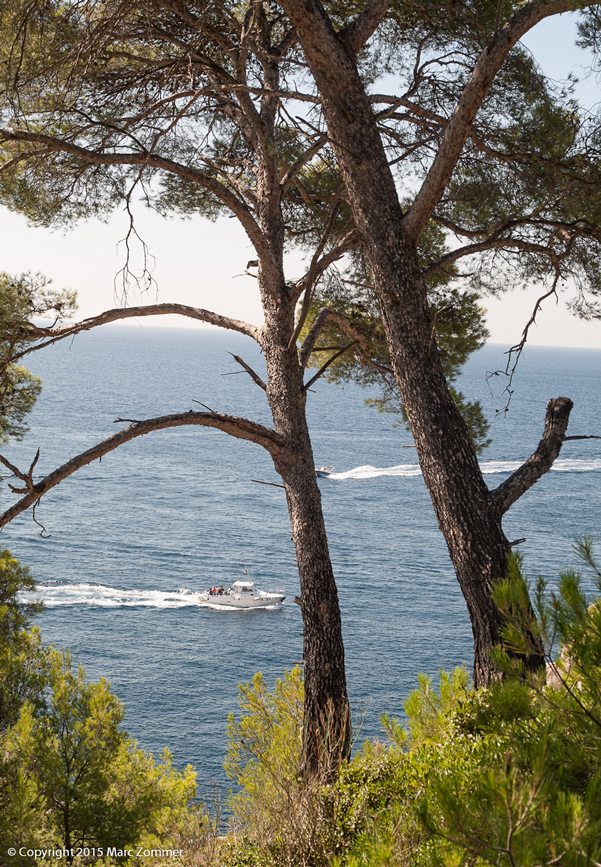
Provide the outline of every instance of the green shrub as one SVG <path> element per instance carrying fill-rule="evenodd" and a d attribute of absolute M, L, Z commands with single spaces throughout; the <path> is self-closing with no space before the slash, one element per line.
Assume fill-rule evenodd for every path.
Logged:
<path fill-rule="evenodd" d="M 538 579 L 532 609 L 518 559 L 514 561 L 511 580 L 497 587 L 496 599 L 507 619 L 504 641 L 514 653 L 497 650 L 497 661 L 506 673 L 504 679 L 485 690 L 470 692 L 465 674 L 441 675 L 440 693 L 435 693 L 425 677 L 406 704 L 410 729 L 403 732 L 398 722 L 384 720 L 393 741 L 386 754 L 395 756 L 395 771 L 378 792 L 364 799 L 363 830 L 340 858 L 349 867 L 360 865 L 443 865 L 451 867 L 491 864 L 508 867 L 555 864 L 593 867 L 601 861 L 601 605 L 586 598 L 577 572 L 560 574 L 557 591 L 549 592 L 546 581 Z M 529 674 L 520 659 L 543 646 L 554 687 L 546 685 L 544 673 Z M 601 577 L 589 539 L 576 545 L 582 560 L 590 566 L 601 591 Z M 381 758 L 377 750 L 371 752 L 372 771 Z"/>

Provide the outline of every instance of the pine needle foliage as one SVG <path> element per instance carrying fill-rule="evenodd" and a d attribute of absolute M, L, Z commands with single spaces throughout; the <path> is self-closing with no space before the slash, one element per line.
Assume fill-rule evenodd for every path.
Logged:
<path fill-rule="evenodd" d="M 302 684 L 299 674 L 288 674 L 270 697 L 260 677 L 241 690 L 245 718 L 229 727 L 231 767 L 243 790 L 230 803 L 245 822 L 241 835 L 221 852 L 224 865 L 326 864 L 335 867 L 544 867 L 597 867 L 601 857 L 601 604 L 586 597 L 581 576 L 573 570 L 561 574 L 552 590 L 542 577 L 530 588 L 535 606 L 529 605 L 529 582 L 522 572 L 520 557 L 513 558 L 509 579 L 499 584 L 494 597 L 505 615 L 504 647 L 496 651 L 504 677 L 487 689 L 473 690 L 465 667 L 441 673 L 437 689 L 425 674 L 405 704 L 406 723 L 386 714 L 382 720 L 387 742 L 369 741 L 329 784 L 305 793 L 304 810 L 320 816 L 320 832 L 311 842 L 297 834 L 294 847 L 289 844 L 303 784 L 294 774 L 294 752 L 282 747 L 302 721 L 283 705 L 297 694 Z M 601 593 L 601 573 L 591 539 L 576 542 L 576 553 L 589 570 L 594 584 Z M 532 673 L 524 664 L 524 656 L 543 646 L 548 673 Z M 281 780 L 275 778 L 286 763 L 273 761 L 276 753 L 290 761 Z M 269 803 L 273 804 L 273 825 L 269 825 Z"/>
<path fill-rule="evenodd" d="M 43 335 L 45 329 L 33 323 L 37 320 L 50 317 L 53 325 L 71 315 L 76 310 L 76 298 L 73 292 L 66 290 L 54 290 L 51 285 L 42 275 L 26 273 L 15 277 L 0 271 L 0 446 L 12 438 L 18 440 L 22 439 L 28 429 L 25 419 L 32 409 L 41 391 L 41 380 L 13 359 L 20 356 Z"/>

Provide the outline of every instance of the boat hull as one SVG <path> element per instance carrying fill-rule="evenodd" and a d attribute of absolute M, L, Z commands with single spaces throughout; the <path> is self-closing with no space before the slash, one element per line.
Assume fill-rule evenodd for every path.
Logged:
<path fill-rule="evenodd" d="M 259 608 L 282 603 L 285 598 L 285 595 L 263 593 L 259 595 L 248 596 L 242 594 L 212 595 L 207 592 L 203 592 L 199 597 L 202 602 L 221 607 L 242 609 Z"/>

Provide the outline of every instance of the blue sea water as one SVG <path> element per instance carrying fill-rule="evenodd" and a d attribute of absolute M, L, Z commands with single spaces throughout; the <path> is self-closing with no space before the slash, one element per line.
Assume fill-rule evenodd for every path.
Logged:
<path fill-rule="evenodd" d="M 211 781 L 228 788 L 223 769 L 227 715 L 237 710 L 238 686 L 261 670 L 269 684 L 302 657 L 302 616 L 292 600 L 299 587 L 283 490 L 251 481 L 280 481 L 262 448 L 208 429 L 180 428 L 143 436 L 73 475 L 45 497 L 35 513 L 50 538 L 43 538 L 29 511 L 4 529 L 0 542 L 31 568 L 48 606 L 39 619 L 44 641 L 69 648 L 91 678 L 106 677 L 126 707 L 125 726 L 142 747 L 157 754 L 169 746 L 177 766 L 195 765 L 201 794 L 210 792 Z M 360 738 L 379 736 L 381 712 L 399 714 L 420 670 L 432 675 L 472 659 L 472 636 L 468 616 L 419 471 L 409 433 L 364 404 L 365 392 L 351 384 L 343 390 L 322 380 L 311 391 L 308 408 L 316 465 L 335 465 L 333 474 L 319 481 L 343 617 L 349 692 L 355 713 L 365 716 Z M 263 361 L 251 339 L 213 331 L 119 326 L 84 334 L 30 357 L 28 366 L 43 377 L 44 387 L 24 441 L 3 449 L 9 459 L 24 469 L 41 448 L 36 473 L 45 473 L 122 427 L 117 418 L 138 419 L 198 408 L 197 400 L 214 409 L 271 424 L 265 396 L 236 365 L 227 351 L 239 354 L 259 370 Z M 503 414 L 505 378 L 486 374 L 505 367 L 504 346 L 488 346 L 470 359 L 459 387 L 467 397 L 480 399 L 492 424 L 493 444 L 480 459 L 490 487 L 496 486 L 533 451 L 541 435 L 547 400 L 563 394 L 575 400 L 568 434 L 601 434 L 601 350 L 528 348 L 515 376 L 509 414 Z M 507 537 L 528 539 L 521 547 L 529 573 L 553 575 L 576 562 L 571 547 L 576 536 L 589 533 L 600 542 L 601 439 L 567 441 L 555 466 L 505 517 Z M 227 611 L 198 606 L 196 593 L 215 583 L 229 584 L 246 570 L 265 589 L 282 589 L 288 596 L 281 610 Z M 1 491 L 3 510 L 15 500 L 4 481 Z"/>

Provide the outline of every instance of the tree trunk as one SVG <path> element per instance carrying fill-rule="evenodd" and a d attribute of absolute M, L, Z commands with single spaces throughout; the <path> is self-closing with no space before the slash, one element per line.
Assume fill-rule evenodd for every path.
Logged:
<path fill-rule="evenodd" d="M 397 292 L 382 294 L 380 298 L 383 319 L 396 377 L 415 441 L 422 470 L 440 528 L 446 540 L 450 556 L 470 614 L 474 641 L 474 682 L 476 686 L 485 685 L 496 674 L 489 651 L 501 641 L 501 615 L 490 594 L 495 581 L 506 576 L 509 545 L 501 526 L 501 514 L 493 507 L 468 430 L 448 390 L 432 334 L 432 323 L 425 304 L 425 289 L 418 272 L 416 255 L 405 249 L 404 268 L 399 271 L 396 262 L 384 263 L 379 256 L 380 272 L 388 265 L 388 278 L 396 283 Z M 403 273 L 408 275 L 406 285 L 401 282 Z"/>
<path fill-rule="evenodd" d="M 351 734 L 350 715 L 346 684 L 344 650 L 337 590 L 330 558 L 313 455 L 305 413 L 306 393 L 303 384 L 303 372 L 296 349 L 288 350 L 288 344 L 294 325 L 294 304 L 265 305 L 267 319 L 262 341 L 268 372 L 267 396 L 272 410 L 275 431 L 290 443 L 285 457 L 274 461 L 285 487 L 301 587 L 300 605 L 303 618 L 305 704 L 304 715 L 305 774 L 328 778 L 350 754 Z"/>
<path fill-rule="evenodd" d="M 335 34 L 322 8 L 312 0 L 299 3 L 280 0 L 295 26 L 320 93 L 329 136 L 342 172 L 349 201 L 371 267 L 395 375 L 416 444 L 421 467 L 470 615 L 474 638 L 474 685 L 484 685 L 497 675 L 489 651 L 501 641 L 502 616 L 490 595 L 494 582 L 507 576 L 509 545 L 501 526 L 503 511 L 483 481 L 472 440 L 447 387 L 437 351 L 425 287 L 417 257 L 417 238 L 409 231 L 369 101 L 358 73 L 352 49 L 342 36 Z M 542 665 L 542 655 L 534 654 L 525 662 L 532 666 Z"/>

